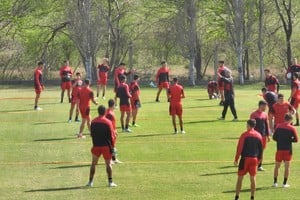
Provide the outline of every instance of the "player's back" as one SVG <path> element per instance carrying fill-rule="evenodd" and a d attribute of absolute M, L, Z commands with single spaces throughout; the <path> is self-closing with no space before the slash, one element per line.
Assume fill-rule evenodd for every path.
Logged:
<path fill-rule="evenodd" d="M 98 117 L 94 119 L 91 123 L 91 134 L 93 145 L 94 146 L 108 146 L 112 144 L 111 137 L 112 131 L 114 130 L 111 130 L 112 124 L 110 123 L 113 123 L 106 118 L 102 116 L 103 117 Z"/>
<path fill-rule="evenodd" d="M 243 141 L 243 145 L 242 154 L 241 152 L 242 157 L 259 157 L 261 153 L 262 147 L 262 137 L 257 131 L 253 130 L 249 130 L 242 134 L 241 138 L 244 142 Z"/>
<path fill-rule="evenodd" d="M 117 91 L 117 97 L 121 98 L 120 99 L 120 105 L 130 105 L 129 101 L 130 95 L 128 95 L 129 91 L 129 88 L 127 84 L 123 83 L 121 83 L 118 88 Z"/>
<path fill-rule="evenodd" d="M 183 91 L 183 87 L 181 85 L 175 84 L 176 85 L 171 85 L 169 89 L 169 93 L 171 98 L 170 101 L 170 103 L 181 103 L 182 95 Z"/>
<path fill-rule="evenodd" d="M 157 75 L 159 83 L 160 82 L 168 82 L 169 80 L 169 68 L 167 67 L 161 67 L 158 72 Z"/>
<path fill-rule="evenodd" d="M 130 88 L 131 96 L 132 94 L 132 99 L 137 99 L 135 100 L 139 99 L 140 93 L 140 88 L 138 83 L 136 82 L 138 81 L 132 81 L 129 88 Z"/>
<path fill-rule="evenodd" d="M 263 136 L 265 136 L 268 131 L 267 128 L 268 128 L 267 125 L 267 120 L 268 118 L 266 113 L 264 112 L 262 112 L 258 110 L 254 112 L 250 115 L 250 119 L 255 119 L 256 123 L 256 125 L 254 129 L 258 132 Z"/>
<path fill-rule="evenodd" d="M 292 148 L 292 142 L 296 142 L 298 141 L 297 132 L 294 126 L 293 126 L 285 122 L 278 125 L 274 133 L 273 138 L 277 143 L 277 149 L 280 150 L 291 150 Z"/>
<path fill-rule="evenodd" d="M 93 97 L 93 93 L 91 89 L 88 87 L 84 87 L 80 90 L 79 95 L 80 102 L 79 106 L 81 107 L 85 107 L 86 105 L 86 107 L 90 106 L 90 101 Z"/>
<path fill-rule="evenodd" d="M 281 103 L 275 103 L 273 106 L 275 120 L 275 124 L 277 125 L 284 122 L 285 120 L 284 121 L 285 114 L 289 113 L 290 109 L 290 104 L 287 102 L 282 102 L 284 103 L 279 104 Z"/>

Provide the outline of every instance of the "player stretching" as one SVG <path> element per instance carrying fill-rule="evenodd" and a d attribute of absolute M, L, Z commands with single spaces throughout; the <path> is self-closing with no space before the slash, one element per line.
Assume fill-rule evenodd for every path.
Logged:
<path fill-rule="evenodd" d="M 292 106 L 293 106 L 296 111 L 296 122 L 295 126 L 299 126 L 299 116 L 298 109 L 300 101 L 300 81 L 298 80 L 299 76 L 299 74 L 298 72 L 294 72 L 292 77 L 293 79 L 292 83 L 291 94 L 289 98 L 289 101 Z"/>
<path fill-rule="evenodd" d="M 138 110 L 141 106 L 140 97 L 140 88 L 138 83 L 139 79 L 139 77 L 138 75 L 134 75 L 134 79 L 131 83 L 130 86 L 130 90 L 132 97 L 130 98 L 131 102 L 132 114 L 132 126 L 137 127 L 136 120 L 138 112 Z"/>
<path fill-rule="evenodd" d="M 68 122 L 70 123 L 72 120 L 73 112 L 76 105 L 76 112 L 75 121 L 77 122 L 81 121 L 78 119 L 79 113 L 79 93 L 83 84 L 82 80 L 81 79 L 81 74 L 82 73 L 78 72 L 76 74 L 76 79 L 72 80 L 72 85 L 71 100 L 71 104 L 69 114 L 69 118 Z"/>
<path fill-rule="evenodd" d="M 42 62 L 38 62 L 38 65 L 34 73 L 34 86 L 36 95 L 35 99 L 34 110 L 38 110 L 36 111 L 42 110 L 42 108 L 38 107 L 38 101 L 40 97 L 41 92 L 44 90 L 44 86 L 42 82 L 43 82 L 42 74 L 43 66 L 44 68 L 44 63 Z"/>
<path fill-rule="evenodd" d="M 108 72 L 110 68 L 108 64 L 109 64 L 109 62 L 108 58 L 103 58 L 102 64 L 99 64 L 97 68 L 97 81 L 98 79 L 97 86 L 97 99 L 99 96 L 100 88 L 102 88 L 102 98 L 105 99 L 106 88 L 108 77 Z"/>
<path fill-rule="evenodd" d="M 156 98 L 156 102 L 159 102 L 159 97 L 162 90 L 162 89 L 166 89 L 166 93 L 167 93 L 169 86 L 169 68 L 166 62 L 167 61 L 162 61 L 161 64 L 161 66 L 157 72 L 156 77 L 156 81 L 158 89 L 157 95 Z"/>
<path fill-rule="evenodd" d="M 294 114 L 295 112 L 294 108 L 293 108 L 289 102 L 285 101 L 284 102 L 284 98 L 283 94 L 278 94 L 278 100 L 273 106 L 272 112 L 271 114 L 271 118 L 274 118 L 274 124 L 273 128 L 271 125 L 271 129 L 273 133 L 277 125 L 284 122 L 285 115 L 288 113 Z"/>
<path fill-rule="evenodd" d="M 96 166 L 98 162 L 100 156 L 103 155 L 104 160 L 105 160 L 107 176 L 108 176 L 108 186 L 111 187 L 116 187 L 117 185 L 113 182 L 112 177 L 112 167 L 111 163 L 112 153 L 112 149 L 114 148 L 114 144 L 113 131 L 112 122 L 105 117 L 106 110 L 104 106 L 99 106 L 98 108 L 98 112 L 99 116 L 94 119 L 91 124 L 91 134 L 93 146 L 91 150 L 92 156 L 92 164 L 91 162 L 89 181 L 87 185 L 87 186 L 92 187 L 93 185 L 93 180 L 96 169 Z"/>
<path fill-rule="evenodd" d="M 116 142 L 116 140 L 118 135 L 116 125 L 116 120 L 114 112 L 115 107 L 115 103 L 113 99 L 110 99 L 108 102 L 108 109 L 106 111 L 106 115 L 105 113 L 106 118 L 110 120 L 112 122 L 113 128 L 113 135 L 112 135 L 114 138 L 115 144 Z M 116 158 L 117 151 L 114 147 L 114 149 L 112 157 L 112 162 L 113 160 L 112 164 L 115 164 L 122 163 L 121 161 Z"/>
<path fill-rule="evenodd" d="M 272 118 L 272 113 L 274 113 L 273 109 L 273 105 L 278 101 L 278 97 L 277 93 L 271 91 L 267 91 L 267 89 L 265 88 L 263 88 L 261 89 L 264 100 L 267 102 L 268 106 L 268 115 L 269 123 L 269 127 L 273 127 L 273 125 L 274 127 Z"/>
<path fill-rule="evenodd" d="M 178 84 L 178 80 L 177 78 L 173 78 L 173 83 L 170 87 L 168 91 L 168 97 L 170 104 L 169 110 L 172 117 L 172 121 L 174 129 L 174 134 L 176 134 L 178 133 L 176 125 L 176 115 L 177 115 L 179 120 L 180 128 L 182 134 L 185 134 L 185 132 L 183 128 L 182 114 L 183 110 L 182 107 L 182 103 L 181 99 L 184 98 L 185 98 L 184 91 L 182 86 Z"/>
<path fill-rule="evenodd" d="M 278 173 L 282 160 L 284 163 L 285 168 L 283 186 L 285 188 L 290 186 L 287 183 L 288 178 L 289 174 L 290 163 L 292 159 L 292 143 L 294 142 L 298 142 L 298 139 L 297 132 L 296 128 L 291 125 L 293 119 L 291 114 L 286 114 L 285 117 L 285 122 L 278 125 L 273 136 L 273 138 L 277 143 L 276 161 L 274 171 L 274 182 L 273 187 L 278 187 L 277 179 L 278 175 Z"/>
<path fill-rule="evenodd" d="M 126 72 L 126 64 L 124 63 L 120 63 L 118 67 L 115 69 L 114 74 L 115 87 L 114 88 L 115 93 L 117 94 L 117 90 L 120 84 L 120 77 L 129 75 L 130 73 L 131 75 L 131 71 Z M 115 95 L 115 100 L 114 98 L 116 106 L 117 106 L 117 95 Z"/>
<path fill-rule="evenodd" d="M 265 74 L 265 86 L 269 92 L 270 91 L 277 93 L 279 92 L 280 85 L 278 79 L 273 75 L 271 73 L 269 69 L 266 69 L 264 70 Z"/>
<path fill-rule="evenodd" d="M 258 102 L 258 109 L 250 115 L 250 119 L 254 119 L 256 122 L 255 130 L 261 134 L 262 138 L 263 151 L 266 147 L 266 143 L 270 141 L 269 132 L 268 116 L 265 112 L 267 107 L 267 102 L 266 102 L 262 100 Z M 259 171 L 263 171 L 264 170 L 262 166 L 263 154 L 262 155 L 261 162 L 259 163 L 258 168 Z"/>
<path fill-rule="evenodd" d="M 127 127 L 129 127 L 129 123 L 131 112 L 131 108 L 129 100 L 132 97 L 129 90 L 129 86 L 126 83 L 126 76 L 122 75 L 120 78 L 120 84 L 117 90 L 116 96 L 119 98 L 120 98 L 120 107 L 121 115 L 120 120 L 121 122 L 122 132 L 129 132 L 127 133 L 133 132 Z M 125 112 L 126 114 L 125 124 L 124 126 L 124 122 Z"/>
<path fill-rule="evenodd" d="M 209 98 L 209 99 L 218 98 L 219 93 L 218 88 L 218 83 L 210 78 L 209 77 L 209 81 L 207 85 L 207 90 Z"/>
<path fill-rule="evenodd" d="M 225 100 L 224 91 L 224 81 L 225 73 L 226 71 L 230 71 L 224 64 L 225 62 L 221 60 L 220 62 L 219 60 L 219 67 L 217 72 L 218 78 L 217 82 L 219 91 L 220 92 L 221 100 L 219 104 L 221 106 L 223 105 Z"/>
<path fill-rule="evenodd" d="M 60 68 L 61 86 L 61 103 L 63 103 L 64 95 L 65 90 L 67 90 L 67 93 L 68 97 L 70 103 L 71 101 L 70 91 L 72 86 L 71 80 L 72 76 L 72 71 L 69 65 L 69 61 L 65 60 L 67 61 L 64 61 L 64 65 Z"/>
<path fill-rule="evenodd" d="M 225 100 L 223 104 L 224 108 L 223 107 L 222 116 L 218 119 L 221 120 L 225 120 L 225 118 L 227 111 L 228 107 L 230 107 L 232 114 L 234 117 L 235 118 L 231 121 L 238 121 L 238 118 L 236 112 L 234 100 L 234 94 L 233 83 L 233 79 L 229 70 L 226 70 L 225 73 L 225 77 L 222 78 L 224 83 L 224 96 Z"/>
<path fill-rule="evenodd" d="M 239 200 L 239 196 L 242 186 L 242 182 L 244 177 L 248 172 L 250 176 L 251 188 L 251 200 L 254 200 L 254 198 L 256 187 L 256 176 L 258 163 L 259 163 L 262 157 L 262 138 L 260 134 L 256 131 L 255 132 L 254 128 L 256 125 L 255 119 L 251 119 L 247 121 L 247 131 L 245 132 L 240 136 L 235 157 L 234 164 L 235 166 L 239 165 L 238 172 L 238 176 L 236 186 L 236 193 L 235 200 Z M 239 160 L 239 164 L 238 165 L 238 160 Z M 241 157 L 240 161 L 239 159 Z"/>
<path fill-rule="evenodd" d="M 95 105 L 99 105 L 98 104 L 94 99 L 94 95 L 92 90 L 90 87 L 90 82 L 87 78 L 84 82 L 84 87 L 80 90 L 79 95 L 79 109 L 81 114 L 82 120 L 80 127 L 79 134 L 76 136 L 79 138 L 85 138 L 85 135 L 84 137 L 83 133 L 85 122 L 87 125 L 90 132 L 91 119 L 90 112 L 90 101 L 92 101 Z"/>

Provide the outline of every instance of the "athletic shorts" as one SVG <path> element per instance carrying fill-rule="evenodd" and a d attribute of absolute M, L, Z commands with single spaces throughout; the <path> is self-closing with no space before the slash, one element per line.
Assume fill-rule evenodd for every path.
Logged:
<path fill-rule="evenodd" d="M 255 176 L 257 172 L 258 163 L 258 159 L 255 157 L 248 157 L 244 158 L 241 158 L 240 162 L 239 163 L 238 175 L 241 176 L 243 176 L 247 174 L 248 172 L 250 175 L 251 176 Z"/>
<path fill-rule="evenodd" d="M 78 100 L 80 99 L 72 96 L 71 99 L 71 104 L 73 105 L 77 105 L 75 104 L 79 103 L 80 100 Z"/>
<path fill-rule="evenodd" d="M 163 82 L 159 83 L 159 89 L 164 89 L 162 88 L 168 89 L 169 87 L 169 82 Z"/>
<path fill-rule="evenodd" d="M 289 150 L 279 150 L 276 152 L 276 156 L 275 158 L 276 162 L 289 161 L 293 160 L 292 159 L 292 155 Z"/>
<path fill-rule="evenodd" d="M 112 159 L 112 153 L 111 155 L 110 150 L 108 146 L 103 146 L 99 147 L 92 147 L 91 149 L 91 153 L 96 156 L 99 157 L 102 155 L 104 156 L 102 157 L 106 160 L 108 160 Z"/>
<path fill-rule="evenodd" d="M 131 106 L 129 105 L 120 105 L 120 111 L 123 112 L 131 112 L 132 110 L 131 111 Z"/>
<path fill-rule="evenodd" d="M 81 113 L 81 117 L 84 119 L 87 119 L 90 115 L 90 107 L 79 107 L 80 113 Z"/>
<path fill-rule="evenodd" d="M 182 104 L 170 104 L 169 109 L 169 114 L 172 115 L 182 116 L 183 111 L 182 106 Z"/>
<path fill-rule="evenodd" d="M 67 90 L 71 89 L 72 85 L 71 81 L 67 81 L 69 82 L 61 82 L 61 89 L 63 90 Z"/>
<path fill-rule="evenodd" d="M 300 100 L 296 98 L 292 98 L 290 104 L 296 109 L 298 109 L 300 101 Z"/>
<path fill-rule="evenodd" d="M 97 81 L 97 84 L 100 85 L 107 85 L 107 81 L 109 80 L 106 79 L 101 79 Z"/>
<path fill-rule="evenodd" d="M 42 90 L 41 88 L 37 89 L 35 87 L 35 93 L 37 94 L 41 94 Z"/>
<path fill-rule="evenodd" d="M 224 90 L 224 82 L 222 80 L 218 80 L 218 89 L 222 91 Z"/>
<path fill-rule="evenodd" d="M 131 106 L 132 110 L 139 109 L 141 106 L 140 102 L 141 101 L 137 100 L 130 99 L 131 103 Z"/>
<path fill-rule="evenodd" d="M 262 143 L 263 149 L 265 149 L 267 144 L 267 136 L 263 136 L 262 139 Z"/>

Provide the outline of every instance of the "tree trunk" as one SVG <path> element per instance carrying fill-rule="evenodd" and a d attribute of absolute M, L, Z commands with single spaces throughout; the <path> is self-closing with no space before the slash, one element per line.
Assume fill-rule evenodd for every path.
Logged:
<path fill-rule="evenodd" d="M 264 71 L 264 44 L 263 40 L 264 30 L 263 26 L 264 22 L 264 16 L 265 12 L 264 9 L 265 3 L 264 5 L 264 0 L 259 0 L 259 6 L 258 4 L 259 10 L 259 25 L 258 42 L 259 58 L 259 62 L 260 68 L 259 66 L 260 72 L 260 80 L 263 81 L 264 77 L 263 75 Z"/>

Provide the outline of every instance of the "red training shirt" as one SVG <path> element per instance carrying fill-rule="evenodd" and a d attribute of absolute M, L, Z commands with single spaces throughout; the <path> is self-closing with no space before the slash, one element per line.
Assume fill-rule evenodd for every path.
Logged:
<path fill-rule="evenodd" d="M 90 87 L 86 86 L 87 87 L 83 87 L 80 91 L 79 94 L 80 104 L 79 102 L 79 107 L 83 108 L 86 107 L 90 107 L 90 99 L 91 101 L 94 97 L 93 91 L 92 91 Z"/>
<path fill-rule="evenodd" d="M 273 113 L 275 120 L 274 119 L 274 124 L 277 125 L 284 122 L 285 114 L 290 113 L 288 112 L 293 111 L 293 108 L 289 102 L 284 102 L 281 104 L 277 102 L 278 103 L 276 103 L 272 106 L 273 108 Z"/>
<path fill-rule="evenodd" d="M 171 85 L 168 91 L 168 94 L 170 98 L 170 103 L 173 104 L 181 104 L 181 99 L 184 98 L 184 93 L 183 88 L 182 86 L 178 84 L 173 84 L 175 85 Z"/>

